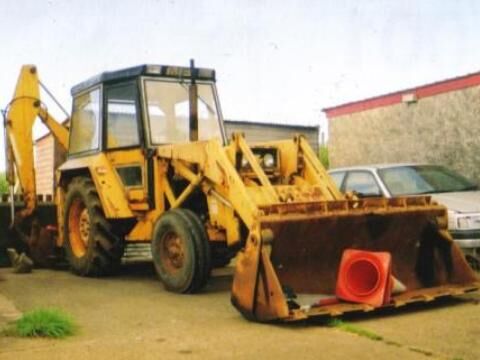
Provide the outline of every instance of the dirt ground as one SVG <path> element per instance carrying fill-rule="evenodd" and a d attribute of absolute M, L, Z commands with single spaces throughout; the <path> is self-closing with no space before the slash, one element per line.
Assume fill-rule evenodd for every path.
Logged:
<path fill-rule="evenodd" d="M 392 312 L 351 317 L 345 320 L 354 326 L 382 336 L 383 340 L 374 340 L 369 337 L 353 334 L 339 328 L 328 327 L 318 321 L 295 324 L 261 324 L 248 322 L 231 306 L 229 290 L 231 279 L 228 269 L 216 272 L 203 294 L 179 296 L 165 291 L 149 265 L 126 265 L 119 276 L 103 279 L 80 278 L 66 271 L 36 270 L 31 274 L 21 275 L 12 274 L 10 269 L 0 269 L 0 295 L 22 312 L 39 307 L 58 307 L 69 313 L 77 320 L 80 330 L 77 335 L 63 340 L 37 339 L 25 339 L 0 336 L 0 359 L 183 359 L 248 359 L 252 358 L 271 359 L 469 359 L 480 359 L 480 293 L 474 293 L 453 299 Z"/>

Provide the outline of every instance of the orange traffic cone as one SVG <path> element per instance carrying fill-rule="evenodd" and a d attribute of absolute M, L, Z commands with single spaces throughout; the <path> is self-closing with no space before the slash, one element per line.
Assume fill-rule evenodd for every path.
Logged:
<path fill-rule="evenodd" d="M 381 306 L 390 302 L 392 290 L 396 293 L 405 291 L 405 286 L 391 275 L 391 255 L 387 252 L 375 252 L 347 249 L 343 253 L 337 279 L 336 296 L 340 299 L 352 302 L 368 304 L 377 307 Z"/>

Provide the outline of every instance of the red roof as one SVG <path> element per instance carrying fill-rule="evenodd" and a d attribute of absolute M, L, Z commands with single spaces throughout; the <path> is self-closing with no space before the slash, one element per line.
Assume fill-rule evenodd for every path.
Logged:
<path fill-rule="evenodd" d="M 329 119 L 340 116 L 391 105 L 401 103 L 404 95 L 413 95 L 417 99 L 425 98 L 439 94 L 462 89 L 478 85 L 480 85 L 480 72 L 470 74 L 437 82 L 399 91 L 358 101 L 343 104 L 336 106 L 323 109 Z"/>

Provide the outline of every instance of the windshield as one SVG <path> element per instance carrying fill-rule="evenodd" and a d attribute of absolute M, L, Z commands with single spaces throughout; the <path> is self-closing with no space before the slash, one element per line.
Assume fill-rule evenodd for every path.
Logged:
<path fill-rule="evenodd" d="M 464 177 L 448 169 L 441 166 L 429 165 L 420 165 L 416 166 L 404 166 L 391 168 L 379 169 L 378 173 L 387 188 L 393 196 L 432 193 L 453 192 L 473 190 L 477 189 L 477 186 Z"/>
<path fill-rule="evenodd" d="M 155 145 L 188 142 L 190 138 L 189 133 L 189 99 L 188 84 L 149 79 L 145 81 L 148 116 L 150 127 L 150 134 L 151 142 Z M 216 99 L 212 83 L 197 83 L 198 95 L 198 114 L 199 140 L 208 140 L 214 138 L 218 138 L 223 139 L 219 118 Z"/>

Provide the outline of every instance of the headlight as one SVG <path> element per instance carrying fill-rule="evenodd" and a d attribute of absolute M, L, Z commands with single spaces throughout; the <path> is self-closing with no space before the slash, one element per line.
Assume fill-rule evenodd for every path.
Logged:
<path fill-rule="evenodd" d="M 457 228 L 460 229 L 469 229 L 470 227 L 470 219 L 467 217 L 461 217 L 457 219 Z"/>
<path fill-rule="evenodd" d="M 456 227 L 456 228 L 460 230 L 475 229 L 479 229 L 480 227 L 480 215 L 475 214 L 477 215 L 471 216 L 473 215 L 465 216 L 457 216 Z"/>
<path fill-rule="evenodd" d="M 262 169 L 270 174 L 276 170 L 280 163 L 279 158 L 279 150 L 273 147 L 269 146 L 262 146 L 261 145 L 252 147 L 252 152 L 255 158 L 255 163 L 259 165 Z M 245 173 L 251 173 L 253 170 L 251 165 L 243 155 L 240 161 L 240 169 Z"/>
<path fill-rule="evenodd" d="M 263 158 L 263 163 L 264 167 L 269 168 L 274 167 L 275 165 L 275 159 L 272 153 L 266 153 Z"/>

